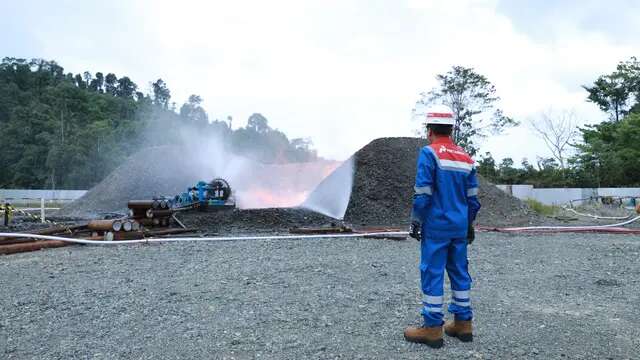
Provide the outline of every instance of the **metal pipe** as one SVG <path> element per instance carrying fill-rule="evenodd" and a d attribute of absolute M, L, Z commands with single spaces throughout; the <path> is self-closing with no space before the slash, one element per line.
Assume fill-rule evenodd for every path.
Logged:
<path fill-rule="evenodd" d="M 168 210 L 163 210 L 149 209 L 146 213 L 146 217 L 148 218 L 167 217 L 171 216 L 173 214 L 173 210 L 167 209 Z"/>
<path fill-rule="evenodd" d="M 175 222 L 179 224 L 178 225 L 184 229 L 188 228 L 177 218 L 175 214 L 171 214 L 173 215 L 171 216 Z"/>
<path fill-rule="evenodd" d="M 123 222 L 120 220 L 114 220 L 113 223 L 113 227 L 112 227 L 114 231 L 121 231 L 123 226 Z"/>
<path fill-rule="evenodd" d="M 53 227 L 37 230 L 33 230 L 32 233 L 40 235 L 51 235 L 73 231 L 77 230 L 81 230 L 87 228 L 87 224 L 78 224 L 80 225 L 63 226 L 59 226 Z M 9 238 L 0 238 L 0 244 L 2 244 L 6 241 L 16 240 L 15 239 Z"/>
<path fill-rule="evenodd" d="M 122 226 L 122 230 L 126 232 L 128 232 L 132 230 L 133 229 L 133 225 L 132 225 L 131 221 L 123 221 Z"/>
<path fill-rule="evenodd" d="M 127 203 L 127 207 L 130 209 L 148 209 L 153 207 L 154 200 L 131 200 Z"/>
<path fill-rule="evenodd" d="M 0 246 L 0 254 L 12 254 L 16 253 L 34 251 L 39 250 L 45 248 L 50 248 L 67 246 L 72 244 L 67 242 L 58 240 L 46 240 L 44 241 L 35 241 L 23 243 L 19 243 L 3 245 Z"/>
<path fill-rule="evenodd" d="M 111 220 L 90 220 L 87 226 L 90 230 L 107 231 L 115 230 L 113 231 L 119 231 L 121 227 L 121 222 L 118 220 L 109 219 Z"/>

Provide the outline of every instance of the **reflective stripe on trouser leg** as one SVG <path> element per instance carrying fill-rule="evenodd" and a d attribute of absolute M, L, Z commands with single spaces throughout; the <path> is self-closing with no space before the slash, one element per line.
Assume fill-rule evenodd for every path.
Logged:
<path fill-rule="evenodd" d="M 473 316 L 472 311 L 470 297 L 470 290 L 472 280 L 468 272 L 467 245 L 466 239 L 453 239 L 448 250 L 448 256 L 446 268 L 450 281 L 452 289 L 452 295 L 448 310 L 458 320 L 471 320 Z"/>
<path fill-rule="evenodd" d="M 443 321 L 443 294 L 444 272 L 447 259 L 447 250 L 449 246 L 450 240 L 442 239 L 430 239 L 424 238 L 421 242 L 421 262 L 420 266 L 421 280 L 421 285 L 424 296 L 423 299 L 423 307 L 420 313 L 423 315 L 425 326 L 429 327 L 442 325 Z M 425 233 L 423 227 L 423 234 Z"/>

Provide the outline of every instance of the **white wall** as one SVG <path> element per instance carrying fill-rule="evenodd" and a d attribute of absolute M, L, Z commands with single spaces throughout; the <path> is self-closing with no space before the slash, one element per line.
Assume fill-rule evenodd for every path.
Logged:
<path fill-rule="evenodd" d="M 38 199 L 43 198 L 46 200 L 71 201 L 83 196 L 88 190 L 38 190 L 16 189 L 0 189 L 0 201 L 5 201 L 18 203 L 23 202 L 27 199 Z"/>
<path fill-rule="evenodd" d="M 586 199 L 598 196 L 621 196 L 619 197 L 630 196 L 640 198 L 640 188 L 535 188 L 531 185 L 497 185 L 498 188 L 522 200 L 529 199 L 533 199 L 547 205 L 561 205 L 568 204 L 571 200 Z M 574 202 L 574 205 L 579 205 L 583 202 Z"/>

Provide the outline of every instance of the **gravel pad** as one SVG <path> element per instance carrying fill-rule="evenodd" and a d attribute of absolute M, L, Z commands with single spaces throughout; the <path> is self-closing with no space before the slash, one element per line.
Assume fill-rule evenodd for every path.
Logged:
<path fill-rule="evenodd" d="M 472 300 L 475 311 L 476 332 L 474 342 L 467 345 L 447 337 L 444 349 L 436 350 L 403 341 L 402 332 L 406 325 L 419 323 L 420 298 L 418 264 L 418 243 L 412 240 L 339 239 L 168 244 L 108 247 L 71 247 L 0 257 L 0 358 L 12 359 L 127 358 L 155 359 L 164 358 L 343 358 L 347 359 L 456 358 L 637 358 L 640 353 L 640 316 L 636 308 L 640 301 L 640 237 L 596 235 L 515 236 L 481 233 L 470 251 L 471 274 L 475 278 Z"/>

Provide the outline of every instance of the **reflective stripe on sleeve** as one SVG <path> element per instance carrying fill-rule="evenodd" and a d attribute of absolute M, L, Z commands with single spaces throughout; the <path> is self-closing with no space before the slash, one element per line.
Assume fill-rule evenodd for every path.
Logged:
<path fill-rule="evenodd" d="M 474 188 L 469 188 L 467 191 L 467 197 L 477 196 L 478 194 L 478 188 L 476 187 Z"/>
<path fill-rule="evenodd" d="M 415 194 L 420 195 L 424 194 L 428 195 L 432 195 L 432 191 L 431 186 L 421 186 L 423 187 L 414 186 Z"/>

